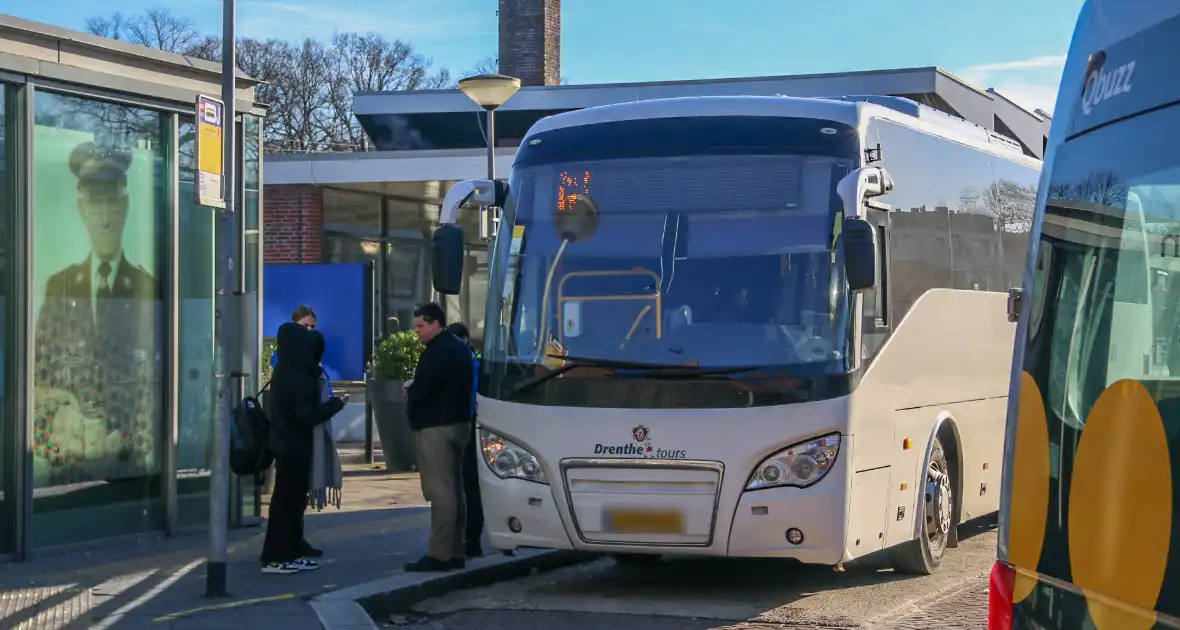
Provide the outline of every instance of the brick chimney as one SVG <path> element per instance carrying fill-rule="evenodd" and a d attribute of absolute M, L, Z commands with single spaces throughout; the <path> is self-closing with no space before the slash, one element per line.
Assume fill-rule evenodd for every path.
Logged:
<path fill-rule="evenodd" d="M 520 78 L 523 86 L 556 85 L 560 83 L 560 38 L 561 16 L 560 0 L 499 0 L 499 69 L 500 73 Z"/>

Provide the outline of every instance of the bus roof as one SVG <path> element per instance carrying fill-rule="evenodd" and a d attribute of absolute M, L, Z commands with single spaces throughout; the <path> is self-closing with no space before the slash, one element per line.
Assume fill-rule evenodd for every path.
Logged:
<path fill-rule="evenodd" d="M 1039 165 L 1041 161 L 1025 156 L 1018 144 L 975 124 L 901 97 L 845 96 L 824 98 L 773 96 L 702 96 L 655 99 L 598 106 L 552 115 L 536 122 L 523 140 L 522 145 L 537 134 L 563 128 L 641 119 L 709 116 L 751 116 L 811 118 L 831 121 L 858 127 L 869 118 L 882 118 L 901 123 L 940 137 L 1031 165 Z"/>
<path fill-rule="evenodd" d="M 1170 49 L 1180 27 L 1166 23 L 1180 15 L 1180 2 L 1128 2 L 1124 0 L 1086 0 L 1080 12 L 1063 72 L 1048 143 L 1050 152 L 1064 139 L 1125 116 L 1150 109 L 1180 97 L 1173 76 L 1172 55 L 1159 53 Z M 1101 78 L 1101 84 L 1088 104 L 1084 103 L 1083 89 L 1089 74 L 1099 75 L 1102 70 L 1109 76 Z M 1103 56 L 1090 69 L 1091 57 L 1101 52 Z"/>
<path fill-rule="evenodd" d="M 639 119 L 715 116 L 736 116 L 797 117 L 821 119 L 857 126 L 858 118 L 856 104 L 825 99 L 767 96 L 701 96 L 654 99 L 598 106 L 553 115 L 542 119 L 533 125 L 524 141 L 536 134 L 562 128 Z"/>

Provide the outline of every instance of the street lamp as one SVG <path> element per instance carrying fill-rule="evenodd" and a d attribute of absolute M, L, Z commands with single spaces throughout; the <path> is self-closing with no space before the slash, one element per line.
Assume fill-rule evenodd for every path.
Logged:
<path fill-rule="evenodd" d="M 485 74 L 466 78 L 459 81 L 459 89 L 473 101 L 487 112 L 487 129 L 488 171 L 487 176 L 489 180 L 495 180 L 494 149 L 494 140 L 495 136 L 494 115 L 495 111 L 511 98 L 521 88 L 521 81 L 517 78 L 499 74 Z"/>

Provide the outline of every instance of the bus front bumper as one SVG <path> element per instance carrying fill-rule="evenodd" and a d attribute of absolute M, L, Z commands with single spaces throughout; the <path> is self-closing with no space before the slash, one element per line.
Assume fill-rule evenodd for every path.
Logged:
<path fill-rule="evenodd" d="M 678 555 L 787 558 L 810 564 L 832 565 L 844 561 L 847 526 L 846 485 L 837 473 L 809 488 L 775 488 L 740 493 L 735 503 L 732 493 L 722 491 L 708 540 L 699 544 L 668 544 L 655 541 L 634 541 L 621 544 L 588 540 L 575 521 L 569 517 L 571 509 L 563 489 L 519 479 L 500 479 L 485 467 L 481 471 L 481 495 L 486 530 L 493 548 L 503 551 L 527 548 L 568 549 L 600 553 L 666 554 Z M 792 543 L 787 535 L 792 528 L 802 533 L 802 540 Z"/>

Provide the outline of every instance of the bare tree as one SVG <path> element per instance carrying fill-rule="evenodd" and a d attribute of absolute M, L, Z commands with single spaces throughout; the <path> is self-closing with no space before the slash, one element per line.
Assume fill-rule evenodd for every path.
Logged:
<path fill-rule="evenodd" d="M 1124 208 L 1127 196 L 1128 188 L 1119 176 L 1112 172 L 1097 172 L 1089 175 L 1084 179 L 1070 183 L 1061 183 L 1053 185 L 1049 190 L 1047 195 L 1049 199 L 1074 200 L 1109 206 L 1116 208 Z"/>
<path fill-rule="evenodd" d="M 149 8 L 143 13 L 128 20 L 126 27 L 128 41 L 163 50 L 184 54 L 195 44 L 202 40 L 202 35 L 191 19 L 174 15 L 166 7 Z"/>
<path fill-rule="evenodd" d="M 188 56 L 208 61 L 219 62 L 221 58 L 221 42 L 220 38 L 211 36 L 202 36 L 199 40 L 190 45 L 184 53 Z M 246 41 L 245 38 L 240 38 L 238 46 L 239 66 L 241 66 L 241 50 L 242 42 Z"/>
<path fill-rule="evenodd" d="M 299 43 L 277 39 L 261 40 L 242 38 L 237 43 L 237 64 L 244 73 L 262 82 L 256 89 L 255 100 L 270 106 L 264 128 L 268 151 L 296 152 L 365 150 L 370 143 L 354 115 L 353 95 L 357 92 L 422 90 L 453 87 L 456 83 L 446 68 L 434 68 L 431 60 L 418 53 L 410 43 L 373 34 L 338 33 L 327 43 L 308 38 Z M 222 52 L 220 37 L 202 34 L 190 19 L 172 14 L 167 8 L 155 8 L 130 17 L 119 13 L 87 20 L 87 29 L 95 34 L 210 61 L 220 61 Z"/>
<path fill-rule="evenodd" d="M 94 17 L 88 18 L 85 22 L 86 30 L 91 33 L 100 36 L 118 40 L 122 39 L 122 37 L 125 19 L 121 13 L 116 12 L 107 17 Z"/>
<path fill-rule="evenodd" d="M 406 91 L 447 87 L 453 83 L 449 71 L 443 69 L 432 71 L 432 61 L 418 54 L 408 42 L 387 39 L 377 34 L 339 33 L 333 36 L 329 54 L 329 71 L 333 79 L 328 85 L 327 96 L 333 119 L 332 134 L 338 143 L 346 147 L 365 150 L 369 144 L 366 135 L 354 116 L 353 94 L 360 92 Z"/>
<path fill-rule="evenodd" d="M 1030 233 L 1035 207 L 1037 190 L 1035 186 L 1025 186 L 1012 180 L 999 180 L 985 190 L 982 195 L 983 206 L 992 217 L 995 229 L 999 231 L 1018 233 Z"/>
<path fill-rule="evenodd" d="M 280 74 L 276 86 L 275 100 L 284 102 L 284 106 L 279 112 L 272 111 L 269 116 L 275 116 L 272 128 L 279 144 L 276 148 L 280 150 L 304 152 L 331 150 L 340 140 L 333 135 L 334 121 L 330 98 L 330 87 L 335 79 L 332 74 L 332 64 L 328 47 L 317 41 L 308 38 L 299 47 L 294 49 L 289 65 Z"/>
<path fill-rule="evenodd" d="M 117 12 L 108 17 L 89 18 L 86 22 L 87 30 L 94 34 L 175 53 L 187 54 L 193 46 L 201 42 L 204 38 L 191 19 L 175 15 L 165 7 L 148 8 L 143 13 L 129 17 Z"/>
<path fill-rule="evenodd" d="M 499 62 L 498 57 L 493 55 L 486 57 L 475 64 L 475 66 L 468 72 L 466 76 L 470 76 L 490 74 L 499 74 Z"/>

